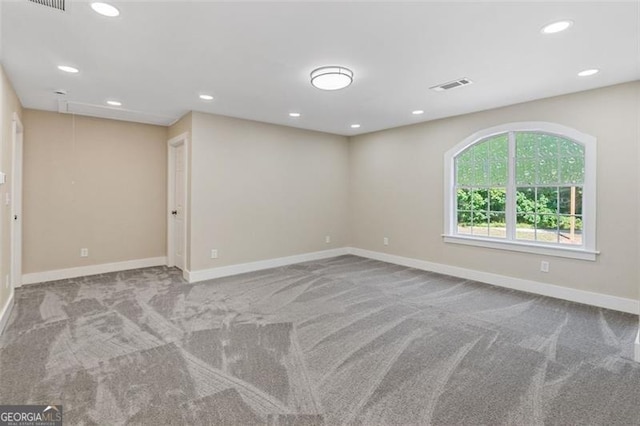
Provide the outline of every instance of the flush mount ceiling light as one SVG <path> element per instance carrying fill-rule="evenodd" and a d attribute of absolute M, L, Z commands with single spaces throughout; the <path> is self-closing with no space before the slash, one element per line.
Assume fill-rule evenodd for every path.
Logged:
<path fill-rule="evenodd" d="M 351 126 L 350 127 L 354 129 L 360 128 L 362 126 L 359 124 L 351 124 Z"/>
<path fill-rule="evenodd" d="M 342 89 L 350 85 L 353 80 L 353 72 L 346 68 L 339 66 L 325 66 L 316 69 L 311 72 L 311 84 L 315 87 L 322 90 L 327 90 L 329 91 Z"/>
<path fill-rule="evenodd" d="M 297 112 L 290 112 L 289 115 L 290 117 L 297 118 L 301 116 L 301 114 Z"/>
<path fill-rule="evenodd" d="M 579 72 L 577 75 L 581 77 L 585 77 L 594 75 L 598 73 L 599 71 L 599 69 L 589 69 Z"/>
<path fill-rule="evenodd" d="M 77 68 L 65 65 L 61 65 L 57 67 L 60 70 L 69 73 L 77 73 L 80 71 Z"/>
<path fill-rule="evenodd" d="M 106 103 L 111 106 L 122 106 L 122 104 L 121 102 L 112 100 L 108 100 Z"/>
<path fill-rule="evenodd" d="M 97 13 L 104 16 L 109 17 L 116 17 L 120 15 L 119 10 L 115 7 L 109 4 L 101 2 L 91 2 L 91 8 Z"/>
<path fill-rule="evenodd" d="M 198 96 L 201 100 L 208 101 L 212 101 L 214 99 L 213 96 L 205 94 L 202 94 Z"/>
<path fill-rule="evenodd" d="M 416 110 L 412 111 L 412 114 L 415 115 L 420 115 L 424 113 L 424 111 L 422 110 Z"/>
<path fill-rule="evenodd" d="M 546 25 L 540 30 L 544 34 L 552 34 L 561 32 L 566 30 L 573 25 L 573 21 L 569 20 L 563 20 Z"/>

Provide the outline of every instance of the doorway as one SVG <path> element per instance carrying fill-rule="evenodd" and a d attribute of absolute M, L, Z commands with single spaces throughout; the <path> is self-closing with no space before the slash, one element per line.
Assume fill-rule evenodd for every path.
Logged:
<path fill-rule="evenodd" d="M 24 129 L 21 121 L 18 115 L 14 112 L 12 123 L 12 151 L 11 186 L 11 227 L 10 231 L 11 235 L 11 273 L 10 280 L 13 288 L 21 287 L 22 281 L 22 196 L 23 166 L 23 139 Z"/>
<path fill-rule="evenodd" d="M 168 194 L 167 198 L 168 202 L 167 233 L 167 265 L 171 267 L 175 266 L 185 272 L 187 265 L 187 187 L 188 165 L 188 133 L 184 133 L 168 141 Z"/>

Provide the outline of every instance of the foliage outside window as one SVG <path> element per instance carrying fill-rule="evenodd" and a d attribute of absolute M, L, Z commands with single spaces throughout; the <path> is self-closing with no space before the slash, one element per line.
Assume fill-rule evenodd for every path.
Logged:
<path fill-rule="evenodd" d="M 593 244 L 585 245 L 585 194 L 595 189 L 586 187 L 587 153 L 585 144 L 571 137 L 537 130 L 506 130 L 473 140 L 451 156 L 452 172 L 451 192 L 447 195 L 451 201 L 450 225 L 446 235 L 523 244 L 531 244 L 579 249 L 594 249 Z"/>

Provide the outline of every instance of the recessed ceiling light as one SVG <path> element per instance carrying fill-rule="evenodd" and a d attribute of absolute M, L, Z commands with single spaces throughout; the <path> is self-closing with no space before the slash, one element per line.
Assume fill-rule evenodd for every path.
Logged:
<path fill-rule="evenodd" d="M 552 34 L 564 31 L 571 27 L 573 25 L 573 21 L 569 20 L 563 20 L 546 25 L 540 30 L 544 34 Z"/>
<path fill-rule="evenodd" d="M 584 70 L 578 73 L 578 76 L 582 77 L 591 76 L 597 74 L 599 71 L 599 69 L 586 69 L 588 70 Z"/>
<path fill-rule="evenodd" d="M 424 113 L 424 111 L 422 110 L 416 110 L 412 111 L 412 114 L 415 115 L 420 115 Z"/>
<path fill-rule="evenodd" d="M 301 116 L 301 114 L 296 112 L 291 112 L 290 111 L 289 116 L 292 117 L 296 118 Z"/>
<path fill-rule="evenodd" d="M 115 7 L 109 4 L 101 2 L 91 2 L 91 8 L 96 12 L 101 15 L 108 17 L 116 17 L 120 15 L 119 10 Z"/>
<path fill-rule="evenodd" d="M 112 100 L 108 100 L 106 103 L 111 106 L 122 106 L 122 104 L 121 102 Z"/>
<path fill-rule="evenodd" d="M 80 71 L 77 68 L 65 65 L 61 65 L 57 67 L 60 70 L 69 73 L 77 73 Z"/>
<path fill-rule="evenodd" d="M 315 87 L 320 89 L 329 91 L 342 89 L 350 85 L 353 80 L 353 72 L 346 68 L 339 66 L 325 66 L 316 69 L 311 72 L 311 84 Z"/>
<path fill-rule="evenodd" d="M 362 126 L 359 124 L 351 124 L 351 126 L 350 127 L 354 129 L 359 128 Z"/>
<path fill-rule="evenodd" d="M 198 95 L 201 100 L 210 101 L 214 99 L 213 96 L 205 94 Z"/>

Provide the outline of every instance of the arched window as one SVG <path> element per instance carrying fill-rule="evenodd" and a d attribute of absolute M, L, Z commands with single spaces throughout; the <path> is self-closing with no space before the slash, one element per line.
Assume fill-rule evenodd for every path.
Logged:
<path fill-rule="evenodd" d="M 595 138 L 553 123 L 531 123 L 514 123 L 485 130 L 471 136 L 445 154 L 445 241 L 544 254 L 595 260 Z"/>

